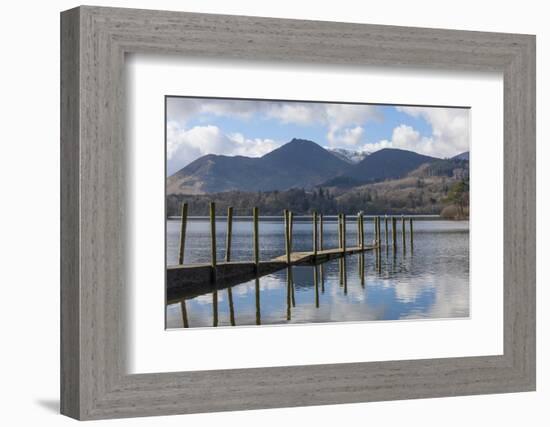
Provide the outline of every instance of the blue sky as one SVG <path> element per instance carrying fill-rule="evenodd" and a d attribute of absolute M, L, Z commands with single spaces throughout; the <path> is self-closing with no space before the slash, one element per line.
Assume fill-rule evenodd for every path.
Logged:
<path fill-rule="evenodd" d="M 167 133 L 167 173 L 170 175 L 203 155 L 210 154 L 261 156 L 294 138 L 309 139 L 326 148 L 343 148 L 355 151 L 375 151 L 382 148 L 400 148 L 438 157 L 449 157 L 469 150 L 470 110 L 466 109 L 437 107 L 411 107 L 361 104 L 311 103 L 285 101 L 235 100 L 169 97 L 167 101 L 166 119 Z"/>

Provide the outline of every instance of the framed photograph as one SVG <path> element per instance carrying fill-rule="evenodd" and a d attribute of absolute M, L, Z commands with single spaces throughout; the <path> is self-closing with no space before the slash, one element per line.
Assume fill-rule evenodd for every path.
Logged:
<path fill-rule="evenodd" d="M 61 411 L 72 418 L 89 419 L 177 414 L 535 390 L 535 36 L 97 7 L 84 6 L 61 13 L 61 200 Z"/>

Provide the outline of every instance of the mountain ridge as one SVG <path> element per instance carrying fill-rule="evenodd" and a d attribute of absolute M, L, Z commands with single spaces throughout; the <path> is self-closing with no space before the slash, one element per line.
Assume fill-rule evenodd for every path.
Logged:
<path fill-rule="evenodd" d="M 319 187 L 333 187 L 348 188 L 385 180 L 403 177 L 425 164 L 436 164 L 444 160 L 407 150 L 387 148 L 368 154 L 361 160 L 354 163 L 335 154 L 334 150 L 327 149 L 310 140 L 295 138 L 261 157 L 232 156 L 208 154 L 198 158 L 167 178 L 166 187 L 167 194 L 206 194 L 233 191 L 255 192 L 260 191 L 283 191 L 295 188 L 310 190 Z M 470 154 L 466 152 L 453 157 L 455 162 L 460 160 Z"/>

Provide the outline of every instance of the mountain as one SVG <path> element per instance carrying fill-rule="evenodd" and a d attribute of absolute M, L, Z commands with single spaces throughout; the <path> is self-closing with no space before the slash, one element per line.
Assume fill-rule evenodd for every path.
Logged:
<path fill-rule="evenodd" d="M 259 191 L 286 190 L 292 188 L 311 188 L 337 175 L 342 174 L 350 165 L 335 156 L 314 142 L 301 139 L 294 139 L 288 143 L 259 158 L 253 158 L 241 156 L 226 156 L 209 154 L 196 160 L 174 174 L 167 178 L 167 194 L 199 194 L 237 190 L 250 192 Z"/>
<path fill-rule="evenodd" d="M 469 151 L 467 151 L 459 154 L 453 157 L 452 158 L 452 159 L 461 160 L 465 160 L 469 161 Z"/>
<path fill-rule="evenodd" d="M 323 185 L 328 186 L 351 187 L 368 183 L 398 178 L 402 177 L 413 171 L 423 164 L 433 162 L 440 159 L 419 154 L 411 151 L 386 148 L 373 153 L 354 166 L 348 169 L 345 173 L 326 181 Z"/>
<path fill-rule="evenodd" d="M 340 159 L 345 161 L 351 164 L 356 164 L 363 160 L 364 158 L 373 153 L 370 151 L 366 151 L 352 150 L 341 148 L 328 148 L 327 150 Z"/>

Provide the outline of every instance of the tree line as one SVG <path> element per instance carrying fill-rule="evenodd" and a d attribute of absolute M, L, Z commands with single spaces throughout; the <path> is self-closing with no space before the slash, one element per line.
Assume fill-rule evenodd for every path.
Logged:
<path fill-rule="evenodd" d="M 456 206 L 461 218 L 467 216 L 467 208 L 469 200 L 469 183 L 463 180 L 450 185 L 446 181 L 435 189 L 425 186 L 423 180 L 418 180 L 415 186 L 406 190 L 392 191 L 371 187 L 356 189 L 339 194 L 320 187 L 309 192 L 304 189 L 292 189 L 284 191 L 254 192 L 233 191 L 201 195 L 168 195 L 166 199 L 166 216 L 179 216 L 182 202 L 187 202 L 189 215 L 203 216 L 208 215 L 210 202 L 215 202 L 218 213 L 223 214 L 229 206 L 233 207 L 235 215 L 250 215 L 252 207 L 258 207 L 262 215 L 281 215 L 284 209 L 289 209 L 298 215 L 310 214 L 314 211 L 329 215 L 341 213 L 352 214 L 362 211 L 366 214 L 439 214 L 450 205 Z"/>

